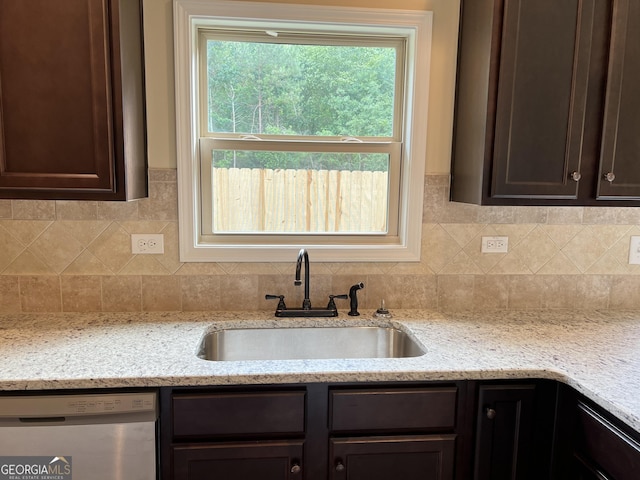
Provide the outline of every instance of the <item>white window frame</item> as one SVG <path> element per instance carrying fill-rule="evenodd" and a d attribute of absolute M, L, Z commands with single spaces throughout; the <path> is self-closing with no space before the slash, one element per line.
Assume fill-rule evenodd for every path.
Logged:
<path fill-rule="evenodd" d="M 174 0 L 174 35 L 179 222 L 180 261 L 185 262 L 290 262 L 302 246 L 312 252 L 314 261 L 337 262 L 410 262 L 420 260 L 425 162 L 432 19 L 432 12 L 329 6 L 319 6 L 219 0 Z M 249 25 L 267 30 L 290 29 L 293 24 L 318 24 L 337 33 L 356 33 L 361 34 L 387 32 L 392 35 L 401 35 L 407 37 L 407 66 L 402 147 L 403 166 L 400 175 L 400 195 L 397 235 L 380 242 L 366 235 L 352 236 L 336 235 L 331 242 L 324 241 L 316 235 L 264 235 L 246 236 L 246 243 L 239 244 L 237 238 L 232 241 L 207 242 L 200 233 L 200 183 L 198 70 L 198 27 L 212 25 L 243 27 Z"/>

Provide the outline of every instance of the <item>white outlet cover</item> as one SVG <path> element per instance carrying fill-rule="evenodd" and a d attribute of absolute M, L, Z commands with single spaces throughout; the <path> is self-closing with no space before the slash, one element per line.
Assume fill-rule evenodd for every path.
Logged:
<path fill-rule="evenodd" d="M 630 240 L 629 257 L 629 264 L 640 265 L 640 236 L 631 236 Z"/>
<path fill-rule="evenodd" d="M 131 234 L 131 246 L 133 254 L 164 254 L 164 234 Z"/>
<path fill-rule="evenodd" d="M 482 238 L 481 253 L 508 253 L 508 236 L 483 236 Z"/>

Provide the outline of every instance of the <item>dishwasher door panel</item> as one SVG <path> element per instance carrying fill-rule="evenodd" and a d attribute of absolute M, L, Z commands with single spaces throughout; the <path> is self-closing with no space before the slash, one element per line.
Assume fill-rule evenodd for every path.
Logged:
<path fill-rule="evenodd" d="M 0 457 L 15 456 L 61 457 L 71 458 L 72 479 L 83 480 L 156 480 L 155 422 L 136 422 L 134 423 L 77 425 L 0 427 Z"/>
<path fill-rule="evenodd" d="M 54 478 L 64 480 L 156 480 L 156 446 L 157 394 L 154 390 L 142 392 L 44 395 L 0 395 L 0 480 L 7 478 L 27 478 L 36 480 Z M 17 475 L 5 474 L 10 468 L 29 469 L 26 476 L 17 471 Z M 55 474 L 62 472 L 64 475 L 47 475 L 52 469 Z M 30 475 L 35 468 L 37 475 Z"/>

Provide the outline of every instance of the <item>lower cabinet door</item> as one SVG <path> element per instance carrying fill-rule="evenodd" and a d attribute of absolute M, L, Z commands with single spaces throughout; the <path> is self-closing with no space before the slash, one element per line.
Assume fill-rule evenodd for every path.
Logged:
<path fill-rule="evenodd" d="M 578 456 L 574 457 L 574 462 L 575 480 L 613 480 L 603 472 L 596 467 L 588 463 Z"/>
<path fill-rule="evenodd" d="M 329 479 L 336 480 L 453 480 L 455 453 L 455 435 L 409 436 L 346 438 L 335 438 L 330 440 L 330 454 Z"/>
<path fill-rule="evenodd" d="M 248 480 L 252 479 L 269 480 L 298 480 L 303 478 L 303 441 L 275 441 L 224 443 L 177 446 L 173 447 L 173 479 L 178 480 Z"/>
<path fill-rule="evenodd" d="M 516 385 L 512 386 L 488 385 L 480 387 L 477 424 L 474 480 L 535 480 L 530 463 L 531 459 L 533 410 L 535 385 Z"/>
<path fill-rule="evenodd" d="M 596 408 L 580 401 L 577 405 L 577 411 L 576 424 L 574 430 L 574 445 L 576 456 L 582 460 L 584 464 L 590 467 L 596 474 L 595 478 L 601 478 L 615 480 L 640 480 L 640 442 L 622 430 L 608 419 Z"/>

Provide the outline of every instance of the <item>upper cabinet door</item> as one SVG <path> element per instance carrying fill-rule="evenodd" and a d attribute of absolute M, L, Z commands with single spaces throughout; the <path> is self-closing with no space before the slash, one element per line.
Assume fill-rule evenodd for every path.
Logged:
<path fill-rule="evenodd" d="M 102 0 L 2 0 L 0 8 L 0 198 L 36 198 L 121 200 L 146 196 L 146 158 L 140 2 L 136 1 Z"/>
<path fill-rule="evenodd" d="M 615 0 L 614 3 L 608 78 L 606 91 L 605 110 L 598 189 L 598 199 L 618 198 L 633 199 L 640 199 L 640 0 Z"/>
<path fill-rule="evenodd" d="M 640 0 L 462 0 L 452 167 L 451 200 L 492 205 L 640 205 L 640 30 Z"/>
<path fill-rule="evenodd" d="M 577 204 L 589 196 L 594 197 L 593 184 L 599 147 L 602 109 L 602 95 L 610 16 L 607 0 L 462 0 L 453 153 L 451 197 L 454 201 L 494 205 L 535 204 Z"/>
<path fill-rule="evenodd" d="M 504 4 L 493 160 L 494 164 L 491 196 L 498 198 L 577 198 L 581 167 L 582 143 L 586 110 L 594 10 L 594 0 L 509 0 Z"/>

